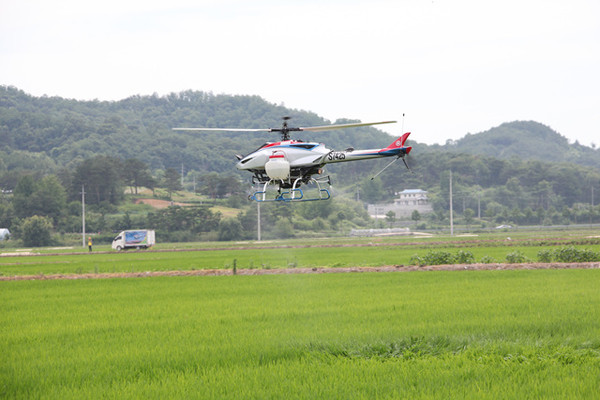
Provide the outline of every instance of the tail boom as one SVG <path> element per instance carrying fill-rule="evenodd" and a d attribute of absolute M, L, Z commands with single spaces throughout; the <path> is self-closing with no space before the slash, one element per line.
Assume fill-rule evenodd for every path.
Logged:
<path fill-rule="evenodd" d="M 404 134 L 387 147 L 382 149 L 358 150 L 336 151 L 332 151 L 324 156 L 322 162 L 323 164 L 340 162 L 353 161 L 365 159 L 388 157 L 394 156 L 403 157 L 411 152 L 412 147 L 407 147 L 404 145 L 410 133 L 410 132 Z"/>

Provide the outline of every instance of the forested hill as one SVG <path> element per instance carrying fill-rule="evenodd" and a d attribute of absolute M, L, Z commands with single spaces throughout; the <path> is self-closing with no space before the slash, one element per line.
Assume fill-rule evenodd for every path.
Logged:
<path fill-rule="evenodd" d="M 552 162 L 568 162 L 586 166 L 590 166 L 600 170 L 600 149 L 596 149 L 582 145 L 577 142 L 570 144 L 566 138 L 545 125 L 532 121 L 516 121 L 503 124 L 499 126 L 477 134 L 468 134 L 460 140 L 447 142 L 444 146 L 439 146 L 444 150 L 455 152 L 483 155 L 507 160 L 514 158 L 526 160 L 536 160 Z"/>
<path fill-rule="evenodd" d="M 310 126 L 354 122 L 349 120 L 328 121 L 314 113 L 272 104 L 257 96 L 235 96 L 189 91 L 161 96 L 135 96 L 116 102 L 71 100 L 55 97 L 34 97 L 12 87 L 0 86 L 0 187 L 13 190 L 22 176 L 57 175 L 71 192 L 71 198 L 76 198 L 80 187 L 72 184 L 77 174 L 86 175 L 83 162 L 100 157 L 104 162 L 109 159 L 116 186 L 125 181 L 126 168 L 117 159 L 148 166 L 158 179 L 168 167 L 180 170 L 183 163 L 186 172 L 195 171 L 198 177 L 215 171 L 224 177 L 235 175 L 249 182 L 250 174 L 235 169 L 235 154 L 247 154 L 266 142 L 279 140 L 276 134 L 262 132 L 173 132 L 174 127 L 279 128 L 284 116 L 291 116 L 290 126 Z M 513 208 L 552 206 L 556 208 L 589 202 L 594 188 L 600 187 L 600 150 L 574 144 L 542 124 L 534 122 L 513 122 L 443 145 L 427 146 L 418 142 L 419 134 L 417 128 L 409 140 L 414 149 L 407 158 L 413 172 L 409 174 L 401 163 L 387 169 L 374 180 L 369 179 L 384 168 L 389 160 L 371 160 L 327 166 L 327 172 L 338 189 L 353 197 L 360 190 L 361 200 L 373 203 L 392 199 L 395 193 L 405 189 L 422 188 L 430 192 L 438 210 L 446 207 L 448 171 L 454 172 L 455 193 L 483 193 L 483 198 Z M 293 138 L 323 142 L 333 149 L 386 147 L 394 139 L 374 126 L 314 133 L 298 131 Z"/>
<path fill-rule="evenodd" d="M 257 96 L 216 95 L 199 91 L 189 91 L 161 96 L 134 96 L 117 102 L 72 100 L 55 97 L 33 97 L 14 87 L 0 86 L 0 171 L 19 169 L 51 171 L 73 166 L 96 155 L 109 155 L 123 159 L 136 158 L 146 162 L 152 169 L 179 168 L 183 164 L 190 170 L 235 173 L 234 154 L 246 154 L 268 141 L 278 141 L 277 135 L 266 133 L 231 133 L 217 132 L 187 133 L 171 131 L 173 127 L 275 128 L 281 126 L 283 116 L 293 116 L 290 126 L 305 126 L 353 122 L 349 120 L 328 121 L 311 112 L 292 109 L 270 103 Z M 600 150 L 574 143 L 570 144 L 567 139 L 543 124 L 531 121 L 517 121 L 503 124 L 482 133 L 468 134 L 458 141 L 448 141 L 444 146 L 416 144 L 416 148 L 421 152 L 441 150 L 445 152 L 474 154 L 509 160 L 513 158 L 554 162 L 569 162 L 600 169 Z M 293 138 L 325 142 L 332 149 L 381 147 L 388 145 L 391 139 L 386 133 L 372 127 L 315 133 L 302 132 Z M 412 135 L 410 144 L 414 145 L 419 135 Z"/>
<path fill-rule="evenodd" d="M 109 155 L 123 159 L 136 158 L 145 162 L 153 169 L 180 168 L 183 163 L 187 170 L 235 173 L 235 154 L 246 154 L 268 141 L 276 141 L 280 138 L 273 133 L 175 132 L 171 128 L 178 127 L 277 128 L 281 126 L 283 116 L 291 116 L 290 126 L 308 126 L 354 122 L 349 120 L 328 121 L 311 112 L 292 109 L 269 103 L 257 96 L 235 96 L 189 91 L 162 96 L 135 96 L 117 102 L 69 100 L 57 97 L 35 97 L 13 87 L 0 86 L 0 171 L 19 169 L 51 171 L 77 165 L 83 160 L 98 155 Z M 393 140 L 388 134 L 371 127 L 319 133 L 302 132 L 294 136 L 295 139 L 324 141 L 332 149 L 385 147 Z"/>

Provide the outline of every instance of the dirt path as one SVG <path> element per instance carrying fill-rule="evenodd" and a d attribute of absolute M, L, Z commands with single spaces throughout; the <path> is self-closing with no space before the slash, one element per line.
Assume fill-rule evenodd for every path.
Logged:
<path fill-rule="evenodd" d="M 405 266 L 359 267 L 335 268 L 292 268 L 270 269 L 237 269 L 236 275 L 261 275 L 343 273 L 388 272 L 442 271 L 504 270 L 564 269 L 600 269 L 600 262 L 591 262 L 587 263 L 541 263 L 507 264 L 502 263 L 488 264 L 461 264 L 426 266 L 422 267 L 414 266 Z M 162 271 L 127 273 L 70 274 L 6 276 L 0 276 L 0 281 L 35 280 L 52 280 L 61 279 L 65 280 L 88 279 L 135 278 L 170 276 L 213 276 L 234 275 L 233 269 L 206 269 L 204 270 L 176 271 Z"/>

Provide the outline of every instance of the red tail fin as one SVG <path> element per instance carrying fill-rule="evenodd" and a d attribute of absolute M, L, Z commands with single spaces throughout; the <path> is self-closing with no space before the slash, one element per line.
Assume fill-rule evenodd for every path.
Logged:
<path fill-rule="evenodd" d="M 401 147 L 403 147 L 407 139 L 410 134 L 410 132 L 407 132 L 397 139 L 385 149 L 393 149 Z"/>

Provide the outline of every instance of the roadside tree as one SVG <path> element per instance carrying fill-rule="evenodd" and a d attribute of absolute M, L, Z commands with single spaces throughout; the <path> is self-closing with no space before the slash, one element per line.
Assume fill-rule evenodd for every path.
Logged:
<path fill-rule="evenodd" d="M 21 229 L 23 242 L 25 246 L 39 247 L 51 244 L 51 239 L 52 223 L 49 218 L 40 216 L 32 216 L 24 220 Z"/>
<path fill-rule="evenodd" d="M 139 187 L 146 187 L 150 189 L 154 189 L 156 183 L 150 172 L 148 165 L 144 162 L 138 159 L 132 158 L 124 161 L 123 166 L 122 178 L 125 184 L 131 188 L 131 191 L 137 194 Z"/>
<path fill-rule="evenodd" d="M 168 168 L 165 172 L 164 181 L 164 185 L 168 191 L 169 199 L 172 199 L 172 192 L 182 189 L 181 182 L 181 176 L 176 170 L 172 168 Z"/>
<path fill-rule="evenodd" d="M 121 167 L 121 161 L 113 157 L 105 156 L 95 156 L 95 157 L 85 160 L 77 166 L 72 180 L 71 195 L 70 195 L 73 200 L 80 198 L 82 185 L 85 185 L 86 199 L 86 204 L 99 204 L 104 201 L 108 201 L 111 204 L 117 204 L 122 200 L 123 196 L 122 184 L 119 171 Z"/>

